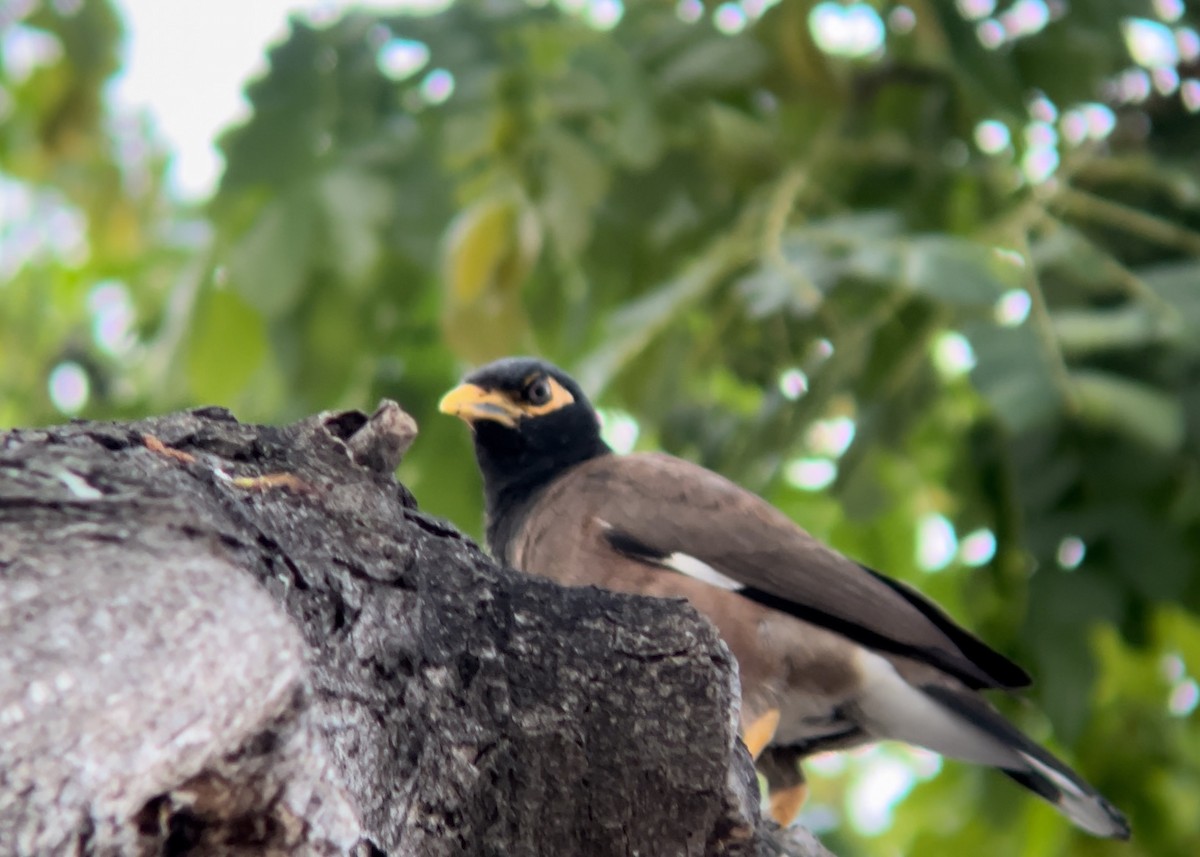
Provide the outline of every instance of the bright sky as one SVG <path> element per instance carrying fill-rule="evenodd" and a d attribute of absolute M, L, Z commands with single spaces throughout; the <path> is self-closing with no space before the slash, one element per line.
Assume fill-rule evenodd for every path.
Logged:
<path fill-rule="evenodd" d="M 317 21 L 329 21 L 349 7 L 395 10 L 403 8 L 436 8 L 446 0 L 362 0 L 352 3 L 341 0 L 115 0 L 126 23 L 125 68 L 112 84 L 112 96 L 122 108 L 147 109 L 175 155 L 171 171 L 172 187 L 184 198 L 201 199 L 213 190 L 223 165 L 213 142 L 220 131 L 248 115 L 249 109 L 241 93 L 246 82 L 265 71 L 265 47 L 286 35 L 288 14 L 299 13 Z"/>
<path fill-rule="evenodd" d="M 213 142 L 218 131 L 248 114 L 248 107 L 242 96 L 242 88 L 250 78 L 265 71 L 264 48 L 285 34 L 288 12 L 311 9 L 328 10 L 333 4 L 306 0 L 116 0 L 126 22 L 125 71 L 114 81 L 112 95 L 121 108 L 148 109 L 161 135 L 175 153 L 171 176 L 173 188 L 187 198 L 203 198 L 213 189 L 222 166 Z"/>

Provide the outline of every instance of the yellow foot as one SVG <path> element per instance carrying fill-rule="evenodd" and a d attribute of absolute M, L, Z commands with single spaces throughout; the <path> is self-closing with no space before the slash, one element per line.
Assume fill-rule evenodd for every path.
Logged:
<path fill-rule="evenodd" d="M 778 789 L 772 789 L 770 796 L 770 813 L 773 819 L 781 826 L 786 828 L 790 825 L 799 813 L 807 797 L 807 784 L 802 782 L 795 785 Z"/>
<path fill-rule="evenodd" d="M 746 729 L 743 740 L 753 759 L 757 759 L 772 739 L 779 725 L 781 713 L 779 709 L 769 709 Z"/>

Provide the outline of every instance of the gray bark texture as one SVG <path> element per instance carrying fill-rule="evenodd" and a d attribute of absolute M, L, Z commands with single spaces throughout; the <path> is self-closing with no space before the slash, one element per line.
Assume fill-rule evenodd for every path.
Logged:
<path fill-rule="evenodd" d="M 0 854 L 639 855 L 815 855 L 825 853 L 811 836 L 784 833 L 760 817 L 754 768 L 737 738 L 737 670 L 710 625 L 683 603 L 563 587 L 498 566 L 449 524 L 423 514 L 392 474 L 416 427 L 394 403 L 385 402 L 372 418 L 357 412 L 326 413 L 283 428 L 243 425 L 222 409 L 204 409 L 131 423 L 93 423 L 0 433 Z"/>

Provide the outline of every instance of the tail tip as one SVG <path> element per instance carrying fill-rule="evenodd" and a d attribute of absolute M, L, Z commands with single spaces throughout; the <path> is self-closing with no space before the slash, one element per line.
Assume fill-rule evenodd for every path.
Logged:
<path fill-rule="evenodd" d="M 1124 814 L 1109 802 L 1106 799 L 1100 798 L 1101 804 L 1112 824 L 1111 832 L 1107 835 L 1111 838 L 1127 842 L 1131 837 L 1132 831 L 1129 822 Z"/>
<path fill-rule="evenodd" d="M 1044 798 L 1082 830 L 1098 837 L 1127 840 L 1131 837 L 1131 827 L 1123 813 L 1104 797 L 1073 774 L 1069 776 L 1062 770 L 1058 770 L 1033 756 L 1021 753 L 1030 768 L 1025 770 L 1003 770 L 1010 778 Z"/>
<path fill-rule="evenodd" d="M 1055 802 L 1060 810 L 1080 828 L 1095 836 L 1125 841 L 1131 838 L 1131 827 L 1125 815 L 1101 795 L 1093 793 L 1086 802 L 1064 796 Z"/>

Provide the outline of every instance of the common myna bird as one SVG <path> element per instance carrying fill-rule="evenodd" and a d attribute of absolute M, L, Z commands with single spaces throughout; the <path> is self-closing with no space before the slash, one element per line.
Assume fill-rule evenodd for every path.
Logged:
<path fill-rule="evenodd" d="M 557 367 L 533 358 L 506 358 L 480 368 L 442 399 L 439 409 L 469 423 L 486 493 L 486 537 L 493 555 L 515 568 L 569 585 L 592 585 L 650 596 L 682 596 L 714 623 L 739 664 L 742 693 L 741 725 L 744 741 L 769 781 L 773 817 L 789 824 L 804 798 L 804 780 L 797 761 L 813 753 L 887 739 L 909 742 L 954 758 L 994 767 L 1056 806 L 1077 826 L 1097 836 L 1127 838 L 1130 830 L 1122 814 L 1060 760 L 1022 734 L 981 697 L 979 690 L 1021 688 L 1031 683 L 1026 671 L 955 623 L 943 610 L 913 589 L 857 563 L 820 542 L 765 501 L 709 470 L 663 453 L 614 454 L 601 438 L 598 415 L 576 383 Z"/>

